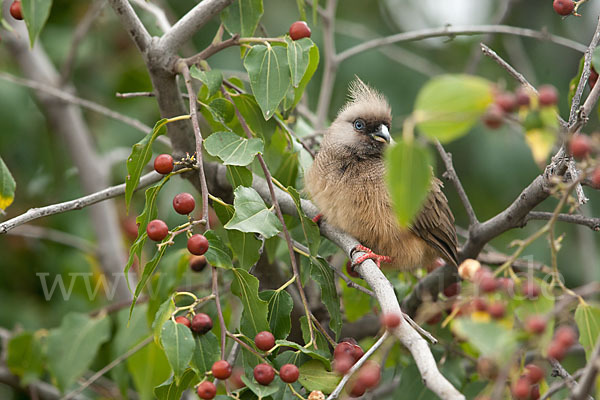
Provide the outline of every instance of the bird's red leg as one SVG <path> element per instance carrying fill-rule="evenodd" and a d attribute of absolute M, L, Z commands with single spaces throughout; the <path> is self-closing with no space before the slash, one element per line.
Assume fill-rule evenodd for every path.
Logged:
<path fill-rule="evenodd" d="M 324 215 L 320 213 L 318 214 L 314 217 L 313 216 L 312 221 L 316 223 L 317 224 L 319 224 L 323 216 Z"/>
<path fill-rule="evenodd" d="M 357 265 L 361 263 L 367 259 L 372 259 L 380 269 L 381 267 L 380 262 L 391 263 L 392 261 L 391 257 L 387 256 L 384 256 L 376 254 L 370 249 L 360 244 L 355 246 L 352 250 L 351 255 L 358 251 L 366 253 L 356 259 L 352 264 L 352 268 Z"/>

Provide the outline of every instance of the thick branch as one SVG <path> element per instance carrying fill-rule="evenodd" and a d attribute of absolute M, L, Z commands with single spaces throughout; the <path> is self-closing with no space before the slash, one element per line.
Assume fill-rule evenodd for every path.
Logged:
<path fill-rule="evenodd" d="M 141 53 L 145 54 L 151 42 L 151 38 L 148 32 L 135 12 L 128 0 L 108 0 L 111 6 L 121 21 L 121 25 L 125 28 Z"/>
<path fill-rule="evenodd" d="M 174 55 L 186 42 L 190 41 L 193 35 L 212 18 L 219 13 L 233 2 L 233 0 L 204 0 L 198 4 L 178 21 L 170 30 L 163 35 L 158 44 L 159 51 L 163 51 Z"/>
<path fill-rule="evenodd" d="M 91 205 L 116 197 L 125 193 L 125 183 L 123 183 L 73 200 L 38 208 L 32 208 L 25 213 L 4 222 L 0 224 L 0 234 L 3 234 L 18 226 L 40 218 L 73 210 L 79 210 Z M 141 177 L 137 190 L 152 184 L 160 180 L 163 176 L 153 171 Z"/>

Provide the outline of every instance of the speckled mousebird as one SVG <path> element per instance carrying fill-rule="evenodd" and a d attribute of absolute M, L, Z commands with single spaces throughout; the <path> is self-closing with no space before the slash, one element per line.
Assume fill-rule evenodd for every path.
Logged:
<path fill-rule="evenodd" d="M 391 108 L 384 96 L 357 78 L 350 86 L 350 99 L 341 109 L 324 136 L 320 150 L 306 176 L 306 188 L 326 221 L 356 238 L 365 248 L 359 247 L 355 250 L 368 252 L 360 261 L 371 257 L 379 264 L 382 260 L 389 268 L 407 270 L 422 267 L 430 268 L 439 256 L 452 265 L 457 266 L 457 242 L 454 218 L 442 189 L 443 185 L 439 179 L 432 177 L 431 188 L 422 208 L 408 228 L 400 227 L 391 206 L 389 193 L 384 179 L 385 169 L 383 154 L 386 147 L 390 142 Z"/>

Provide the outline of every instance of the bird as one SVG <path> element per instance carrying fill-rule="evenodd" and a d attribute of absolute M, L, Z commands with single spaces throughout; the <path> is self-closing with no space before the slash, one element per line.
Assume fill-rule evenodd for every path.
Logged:
<path fill-rule="evenodd" d="M 421 267 L 432 269 L 441 259 L 454 266 L 458 266 L 456 229 L 454 223 L 454 218 L 442 189 L 444 184 L 432 174 L 431 186 L 420 211 L 407 228 L 400 226 L 395 215 L 385 180 L 385 167 L 383 156 L 386 148 L 392 141 L 390 133 L 392 118 L 391 108 L 385 96 L 356 77 L 349 86 L 349 98 L 325 133 L 318 153 L 305 175 L 305 189 L 316 205 L 320 213 L 317 219 L 323 218 L 326 222 L 356 238 L 361 244 L 353 249 L 351 256 L 358 250 L 366 253 L 354 261 L 353 267 L 370 257 L 380 266 L 383 261 L 385 268 L 408 271 Z"/>

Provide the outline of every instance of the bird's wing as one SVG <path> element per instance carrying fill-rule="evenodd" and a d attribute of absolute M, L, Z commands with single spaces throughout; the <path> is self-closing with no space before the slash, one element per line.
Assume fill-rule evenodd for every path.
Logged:
<path fill-rule="evenodd" d="M 432 183 L 432 188 L 420 212 L 417 216 L 410 229 L 414 233 L 437 250 L 450 262 L 457 266 L 458 264 L 456 229 L 454 223 L 454 216 L 449 208 L 447 199 L 442 191 L 443 184 L 440 180 L 434 177 Z"/>

